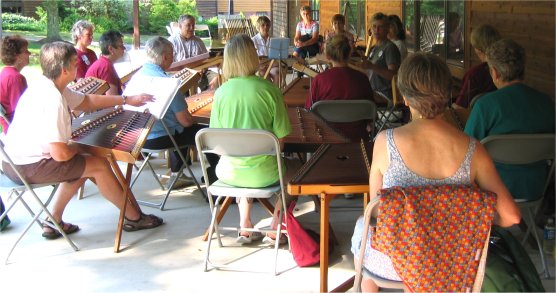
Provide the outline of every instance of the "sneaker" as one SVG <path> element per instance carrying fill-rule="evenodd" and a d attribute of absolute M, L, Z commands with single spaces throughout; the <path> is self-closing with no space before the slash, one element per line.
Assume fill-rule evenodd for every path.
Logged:
<path fill-rule="evenodd" d="M 253 242 L 253 241 L 257 241 L 261 239 L 263 237 L 261 233 L 256 231 L 254 232 L 249 232 L 251 233 L 247 236 L 243 235 L 240 235 L 240 232 L 238 232 L 238 236 L 236 240 L 236 243 L 241 244 L 249 244 Z"/>
<path fill-rule="evenodd" d="M 188 177 L 182 174 L 172 188 L 172 190 L 178 190 L 190 186 L 194 184 L 194 180 L 190 177 Z M 166 189 L 170 189 L 171 185 L 176 179 L 178 175 L 178 173 L 172 173 L 170 177 L 166 183 L 165 186 Z"/>

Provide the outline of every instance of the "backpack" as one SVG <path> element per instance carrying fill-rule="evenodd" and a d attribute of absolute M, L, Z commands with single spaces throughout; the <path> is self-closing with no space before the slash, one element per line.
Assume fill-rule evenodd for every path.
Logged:
<path fill-rule="evenodd" d="M 481 292 L 545 292 L 544 288 L 534 265 L 526 252 L 519 242 L 513 237 L 511 233 L 499 227 L 493 226 L 491 232 L 491 240 L 489 244 L 487 259 L 485 276 L 483 282 Z"/>

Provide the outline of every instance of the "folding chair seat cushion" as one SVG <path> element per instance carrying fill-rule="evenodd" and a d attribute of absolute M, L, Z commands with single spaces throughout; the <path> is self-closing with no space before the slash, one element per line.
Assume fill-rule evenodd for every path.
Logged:
<path fill-rule="evenodd" d="M 259 188 L 246 188 L 238 187 L 231 185 L 225 183 L 220 180 L 218 180 L 210 185 L 208 189 L 211 194 L 214 195 L 226 197 L 238 197 L 261 198 L 269 198 L 276 194 L 281 189 L 278 183 L 271 186 Z"/>

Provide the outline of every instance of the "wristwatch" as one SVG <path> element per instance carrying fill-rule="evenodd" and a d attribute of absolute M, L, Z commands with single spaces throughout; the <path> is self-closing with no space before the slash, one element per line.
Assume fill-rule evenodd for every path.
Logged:
<path fill-rule="evenodd" d="M 127 100 L 128 96 L 126 95 L 122 95 L 123 101 L 123 105 L 126 105 Z"/>

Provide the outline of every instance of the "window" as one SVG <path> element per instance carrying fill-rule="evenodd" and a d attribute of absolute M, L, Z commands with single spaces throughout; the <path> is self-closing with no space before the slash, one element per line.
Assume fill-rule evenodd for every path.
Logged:
<path fill-rule="evenodd" d="M 311 0 L 310 2 L 310 6 L 312 10 L 312 19 L 320 23 L 320 0 Z"/>
<path fill-rule="evenodd" d="M 346 29 L 354 35 L 354 39 L 357 40 L 365 39 L 366 35 L 365 28 L 365 1 L 355 0 L 343 0 L 340 2 L 341 6 L 341 13 L 346 16 L 347 27 Z"/>
<path fill-rule="evenodd" d="M 409 0 L 403 2 L 403 17 L 407 34 L 406 42 L 409 49 L 415 51 L 431 52 L 446 59 L 448 63 L 457 64 L 463 67 L 464 50 L 464 0 L 446 0 L 442 1 L 434 0 Z"/>

